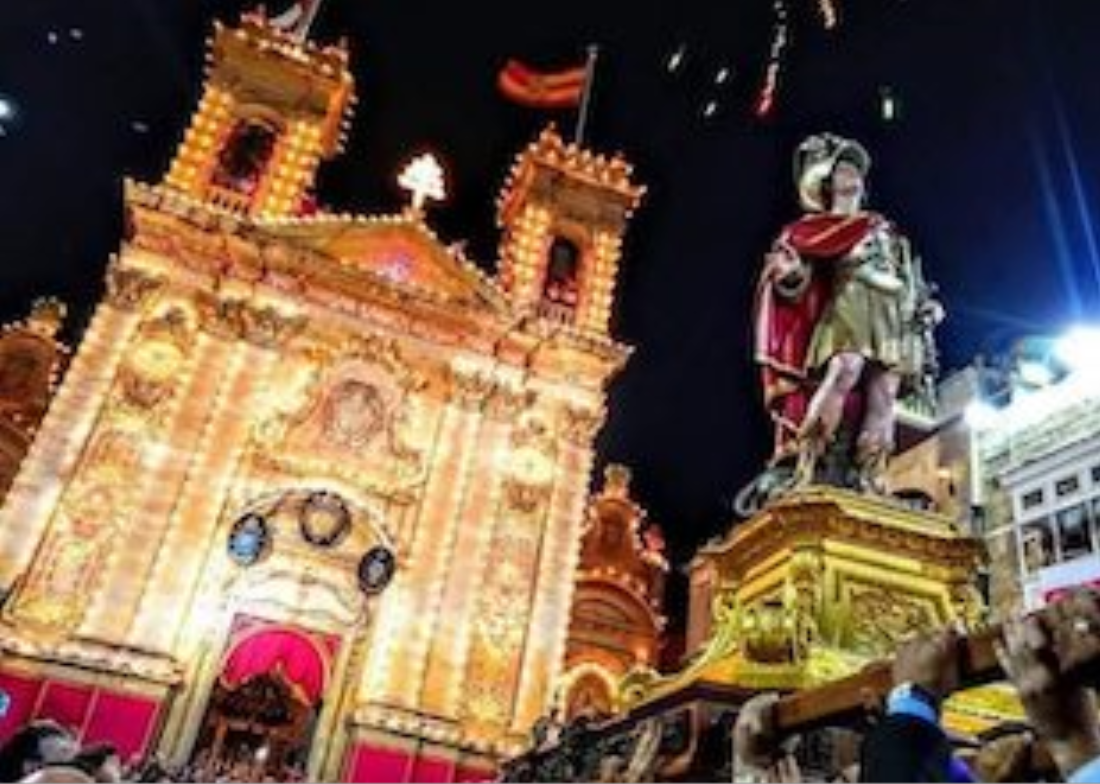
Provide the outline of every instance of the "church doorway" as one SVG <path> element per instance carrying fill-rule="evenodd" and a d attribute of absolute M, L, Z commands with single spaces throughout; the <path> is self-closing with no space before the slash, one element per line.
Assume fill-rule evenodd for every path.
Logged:
<path fill-rule="evenodd" d="M 302 703 L 290 686 L 277 674 L 263 674 L 234 689 L 230 689 L 219 683 L 215 686 L 207 716 L 200 733 L 193 764 L 208 774 L 199 777 L 204 780 L 227 779 L 240 781 L 291 780 L 304 772 L 312 739 L 312 730 L 318 707 Z"/>
<path fill-rule="evenodd" d="M 238 619 L 219 676 L 213 686 L 191 759 L 193 777 L 202 780 L 269 781 L 303 780 L 329 677 L 330 665 L 338 640 L 319 637 L 295 628 L 271 625 L 256 619 Z"/>

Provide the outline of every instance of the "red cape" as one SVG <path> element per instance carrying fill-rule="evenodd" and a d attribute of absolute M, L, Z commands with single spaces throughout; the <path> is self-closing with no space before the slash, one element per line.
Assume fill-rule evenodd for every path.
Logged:
<path fill-rule="evenodd" d="M 782 453 L 802 422 L 815 385 L 805 365 L 807 353 L 817 324 L 832 295 L 832 261 L 848 255 L 857 244 L 886 221 L 882 216 L 871 212 L 852 216 L 817 214 L 807 215 L 784 228 L 775 244 L 789 246 L 812 265 L 811 278 L 802 296 L 792 300 L 777 294 L 778 270 L 775 264 L 766 264 L 758 282 L 755 301 L 755 360 L 761 367 L 765 403 L 776 424 L 776 454 Z"/>

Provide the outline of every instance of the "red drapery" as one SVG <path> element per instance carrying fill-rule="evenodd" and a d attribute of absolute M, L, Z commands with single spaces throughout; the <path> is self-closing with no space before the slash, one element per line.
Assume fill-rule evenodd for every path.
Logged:
<path fill-rule="evenodd" d="M 269 627 L 243 636 L 237 641 L 227 658 L 220 678 L 226 687 L 233 688 L 261 674 L 279 674 L 291 685 L 297 688 L 311 706 L 319 701 L 327 685 L 329 668 L 328 652 L 319 644 L 300 632 L 282 627 Z"/>

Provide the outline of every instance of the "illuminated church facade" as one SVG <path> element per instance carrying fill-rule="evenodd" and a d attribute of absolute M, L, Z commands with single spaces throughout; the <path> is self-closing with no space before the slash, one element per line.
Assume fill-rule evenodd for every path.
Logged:
<path fill-rule="evenodd" d="M 432 185 L 413 181 L 414 202 L 401 214 L 377 217 L 338 215 L 316 208 L 311 189 L 318 164 L 339 152 L 354 98 L 346 48 L 302 43 L 254 15 L 213 34 L 205 91 L 163 184 L 126 183 L 126 236 L 107 273 L 107 289 L 13 481 L 0 514 L 0 687 L 11 700 L 0 734 L 35 716 L 57 718 L 90 739 L 111 739 L 126 756 L 157 754 L 171 762 L 238 757 L 302 769 L 311 778 L 373 781 L 484 779 L 501 755 L 515 752 L 557 695 L 568 661 L 600 673 L 600 660 L 569 634 L 596 434 L 605 416 L 605 386 L 630 354 L 607 331 L 623 235 L 642 194 L 623 159 L 589 154 L 547 131 L 517 157 L 498 202 L 502 236 L 496 275 L 487 275 L 429 228 L 423 202 Z M 661 621 L 645 583 L 667 567 L 631 527 L 633 583 L 609 603 L 639 605 L 614 617 L 636 631 L 632 645 L 604 660 L 626 669 L 631 650 L 651 662 Z M 588 608 L 599 607 L 600 584 L 614 585 L 616 572 L 588 572 Z"/>

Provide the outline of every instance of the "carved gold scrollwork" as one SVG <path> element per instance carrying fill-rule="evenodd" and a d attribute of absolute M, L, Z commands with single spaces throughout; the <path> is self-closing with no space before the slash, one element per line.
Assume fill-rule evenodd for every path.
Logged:
<path fill-rule="evenodd" d="M 107 278 L 107 303 L 117 308 L 136 311 L 146 305 L 157 291 L 163 288 L 164 283 L 162 279 L 144 271 L 123 266 L 116 260 L 109 268 Z"/>
<path fill-rule="evenodd" d="M 731 583 L 723 583 L 714 594 L 711 607 L 715 628 L 735 622 L 740 609 L 740 605 L 737 598 L 736 585 Z"/>
<path fill-rule="evenodd" d="M 304 317 L 287 314 L 272 306 L 260 306 L 238 298 L 210 298 L 202 303 L 203 328 L 212 334 L 226 338 L 243 340 L 265 348 L 276 348 L 282 346 L 305 329 L 307 321 Z"/>
<path fill-rule="evenodd" d="M 94 581 L 113 535 L 118 529 L 119 510 L 124 501 L 124 485 L 91 482 L 72 494 L 59 511 L 57 519 L 14 602 L 13 615 L 43 628 L 59 631 L 73 630 L 81 621 Z"/>
<path fill-rule="evenodd" d="M 427 380 L 414 364 L 403 356 L 396 341 L 373 334 L 362 336 L 357 336 L 345 342 L 335 355 L 330 356 L 330 362 L 337 358 L 349 360 L 358 360 L 384 368 L 403 390 L 410 392 L 419 391 L 426 386 Z"/>
<path fill-rule="evenodd" d="M 423 406 L 414 393 L 420 377 L 408 370 L 398 377 L 387 371 L 392 367 L 401 372 L 404 366 L 394 357 L 382 366 L 359 355 L 348 356 L 317 347 L 287 363 L 282 375 L 282 388 L 272 393 L 264 413 L 253 429 L 251 459 L 257 463 L 297 476 L 321 475 L 341 479 L 386 497 L 406 496 L 422 485 L 426 468 Z M 381 343 L 363 341 L 359 347 L 382 347 Z"/>
<path fill-rule="evenodd" d="M 275 348 L 283 346 L 290 340 L 304 330 L 307 322 L 305 317 L 286 314 L 273 307 L 254 307 L 247 309 L 242 338 L 265 348 Z"/>
<path fill-rule="evenodd" d="M 731 624 L 737 628 L 742 650 L 749 661 L 770 664 L 796 664 L 806 661 L 819 634 L 819 619 L 822 612 L 823 596 L 824 564 L 820 554 L 810 551 L 802 551 L 793 553 L 788 563 L 785 580 L 778 591 L 757 599 L 743 607 L 737 607 L 735 599 L 724 599 L 721 606 L 716 606 L 716 619 L 721 611 L 727 625 Z"/>
<path fill-rule="evenodd" d="M 983 598 L 975 586 L 969 583 L 958 583 L 951 588 L 951 599 L 952 609 L 958 619 L 962 621 L 967 629 L 973 630 L 983 628 L 987 623 L 987 609 Z"/>
<path fill-rule="evenodd" d="M 491 378 L 486 374 L 474 370 L 456 369 L 452 367 L 449 379 L 449 397 L 461 408 L 474 411 L 481 410 L 492 393 L 495 386 Z"/>
<path fill-rule="evenodd" d="M 178 374 L 185 363 L 191 335 L 188 317 L 183 311 L 173 307 L 157 317 L 143 323 L 139 329 L 136 341 L 129 351 L 118 373 L 116 397 L 117 404 L 123 409 L 149 416 L 174 395 L 178 384 Z"/>
<path fill-rule="evenodd" d="M 530 516 L 535 515 L 543 508 L 550 495 L 550 489 L 545 483 L 539 484 L 524 482 L 513 478 L 505 481 L 503 486 L 505 499 L 508 510 Z"/>
<path fill-rule="evenodd" d="M 820 554 L 812 551 L 804 551 L 793 554 L 788 569 L 783 598 L 785 610 L 788 616 L 788 624 L 793 630 L 793 649 L 797 660 L 801 660 L 809 655 L 809 649 L 819 632 L 818 623 L 822 611 L 823 597 L 824 565 Z"/>
<path fill-rule="evenodd" d="M 485 412 L 487 416 L 497 420 L 506 422 L 513 421 L 533 407 L 537 401 L 537 395 L 534 391 L 515 388 L 502 384 L 496 384 L 490 391 L 485 401 Z"/>
<path fill-rule="evenodd" d="M 892 651 L 903 641 L 937 625 L 937 617 L 930 602 L 874 586 L 861 586 L 850 590 L 847 610 L 850 626 L 850 648 L 858 653 L 870 656 L 882 656 Z"/>
<path fill-rule="evenodd" d="M 568 442 L 581 446 L 590 446 L 605 419 L 605 412 L 586 407 L 566 406 L 562 412 L 561 434 Z"/>
<path fill-rule="evenodd" d="M 744 655 L 751 661 L 770 664 L 793 663 L 802 660 L 808 651 L 809 642 L 804 628 L 800 625 L 798 616 L 792 613 L 784 604 L 782 597 L 774 596 L 754 602 L 743 610 L 740 619 L 740 633 Z"/>
<path fill-rule="evenodd" d="M 527 515 L 534 515 L 542 509 L 547 501 L 554 482 L 555 460 L 555 441 L 554 434 L 545 420 L 529 412 L 523 416 L 510 437 L 511 453 L 508 466 L 508 478 L 505 483 L 505 498 L 509 508 Z"/>

